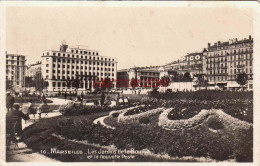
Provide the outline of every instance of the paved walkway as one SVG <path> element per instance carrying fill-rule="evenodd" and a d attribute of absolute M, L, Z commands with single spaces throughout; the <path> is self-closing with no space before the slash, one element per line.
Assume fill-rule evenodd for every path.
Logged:
<path fill-rule="evenodd" d="M 53 105 L 51 104 L 58 105 L 65 105 L 72 101 L 72 100 L 57 98 L 46 98 L 49 100 L 53 101 L 53 103 L 49 103 L 48 105 Z"/>
<path fill-rule="evenodd" d="M 7 151 L 7 157 L 6 161 L 9 162 L 56 162 L 58 161 L 47 157 L 43 155 L 38 152 L 31 151 L 33 150 L 27 147 L 23 142 L 19 142 L 18 145 L 20 147 L 13 150 L 14 145 L 11 145 L 11 151 Z"/>

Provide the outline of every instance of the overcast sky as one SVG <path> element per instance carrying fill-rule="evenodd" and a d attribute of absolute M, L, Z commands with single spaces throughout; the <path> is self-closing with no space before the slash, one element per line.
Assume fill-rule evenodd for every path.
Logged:
<path fill-rule="evenodd" d="M 248 36 L 253 34 L 253 14 L 250 9 L 242 8 L 184 8 L 160 7 L 73 7 L 8 7 L 6 15 L 6 40 L 6 51 L 10 53 L 17 53 L 27 55 L 27 64 L 33 63 L 40 59 L 43 50 L 58 50 L 62 40 L 65 40 L 69 46 L 84 45 L 90 49 L 100 51 L 100 55 L 116 57 L 118 61 L 118 69 L 140 66 L 161 65 L 177 59 L 189 53 L 199 51 L 206 47 L 208 42 L 226 41 L 231 38 L 248 38 Z"/>

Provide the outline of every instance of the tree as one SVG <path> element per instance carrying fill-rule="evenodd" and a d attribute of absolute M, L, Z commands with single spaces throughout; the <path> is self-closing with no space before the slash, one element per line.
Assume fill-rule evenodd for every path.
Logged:
<path fill-rule="evenodd" d="M 80 85 L 80 81 L 77 77 L 76 79 L 72 81 L 72 88 L 73 86 L 76 90 L 77 92 Z"/>
<path fill-rule="evenodd" d="M 137 79 L 133 78 L 132 79 L 130 83 L 131 87 L 134 89 L 138 86 L 138 82 Z"/>
<path fill-rule="evenodd" d="M 40 79 L 36 79 L 35 82 L 35 86 L 36 90 L 40 91 L 40 92 L 44 91 L 42 90 L 46 88 L 49 86 L 49 82 L 45 80 L 42 78 Z"/>
<path fill-rule="evenodd" d="M 33 77 L 25 77 L 25 87 L 35 87 L 36 85 L 36 81 L 37 80 L 33 79 Z"/>
<path fill-rule="evenodd" d="M 109 79 L 108 77 L 104 79 L 101 84 L 101 89 L 104 90 L 111 90 L 112 89 L 113 79 L 111 82 L 110 77 Z"/>
<path fill-rule="evenodd" d="M 6 82 L 6 90 L 12 89 L 13 88 L 13 84 L 12 80 L 7 79 Z"/>
<path fill-rule="evenodd" d="M 246 84 L 247 84 L 248 77 L 246 73 L 241 73 L 237 74 L 237 78 L 236 81 L 239 85 L 240 83 L 240 86 L 242 86 Z"/>
<path fill-rule="evenodd" d="M 191 76 L 189 72 L 186 72 L 183 77 L 183 82 L 191 82 L 192 80 Z"/>

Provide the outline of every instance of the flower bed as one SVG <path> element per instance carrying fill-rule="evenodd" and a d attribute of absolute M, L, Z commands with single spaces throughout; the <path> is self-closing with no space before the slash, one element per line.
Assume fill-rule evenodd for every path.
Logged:
<path fill-rule="evenodd" d="M 233 117 L 252 123 L 253 121 L 253 102 L 249 100 L 229 100 L 209 101 L 201 101 L 193 100 L 183 101 L 179 100 L 181 101 L 177 101 L 171 102 L 173 101 L 168 101 L 166 104 L 168 107 L 171 106 L 175 108 L 168 114 L 168 118 L 171 120 L 188 119 L 194 116 L 199 113 L 202 109 L 221 109 L 226 113 L 233 116 Z"/>
<path fill-rule="evenodd" d="M 132 115 L 125 116 L 125 114 L 128 112 L 124 112 L 120 114 L 119 113 L 118 119 L 118 123 L 130 123 L 139 122 L 140 119 L 146 117 L 148 117 L 152 115 L 157 114 L 163 111 L 165 109 L 162 107 L 160 108 L 153 109 L 145 112 L 144 112 Z"/>
<path fill-rule="evenodd" d="M 63 115 L 68 116 L 72 116 L 83 115 L 92 114 L 100 112 L 107 112 L 111 111 L 120 110 L 130 107 L 130 105 L 118 106 L 113 107 L 105 106 L 86 106 L 78 105 L 71 103 L 67 105 L 61 108 L 60 107 L 60 111 Z"/>
<path fill-rule="evenodd" d="M 229 115 L 220 110 L 213 109 L 211 110 L 203 110 L 193 117 L 188 119 L 174 120 L 170 120 L 168 114 L 172 111 L 171 109 L 167 109 L 159 116 L 159 120 L 158 125 L 166 129 L 170 129 L 172 130 L 189 128 L 193 127 L 201 123 L 205 120 L 210 116 L 214 115 L 216 116 L 223 121 L 223 123 L 232 127 L 235 127 L 239 125 L 239 127 L 246 128 L 246 129 L 252 126 L 252 124 L 232 117 L 232 116 Z"/>

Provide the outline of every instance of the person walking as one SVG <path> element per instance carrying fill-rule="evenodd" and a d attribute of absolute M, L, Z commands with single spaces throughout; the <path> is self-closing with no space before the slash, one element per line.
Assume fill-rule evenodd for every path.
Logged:
<path fill-rule="evenodd" d="M 6 114 L 6 122 L 10 121 L 11 120 L 16 120 L 17 124 L 16 122 L 15 129 L 15 133 L 17 133 L 17 136 L 20 136 L 22 132 L 22 123 L 21 119 L 24 119 L 25 121 L 30 119 L 29 117 L 24 114 L 20 109 L 19 111 L 20 107 L 18 104 L 16 104 L 12 107 L 14 107 L 14 110 L 10 111 Z"/>

